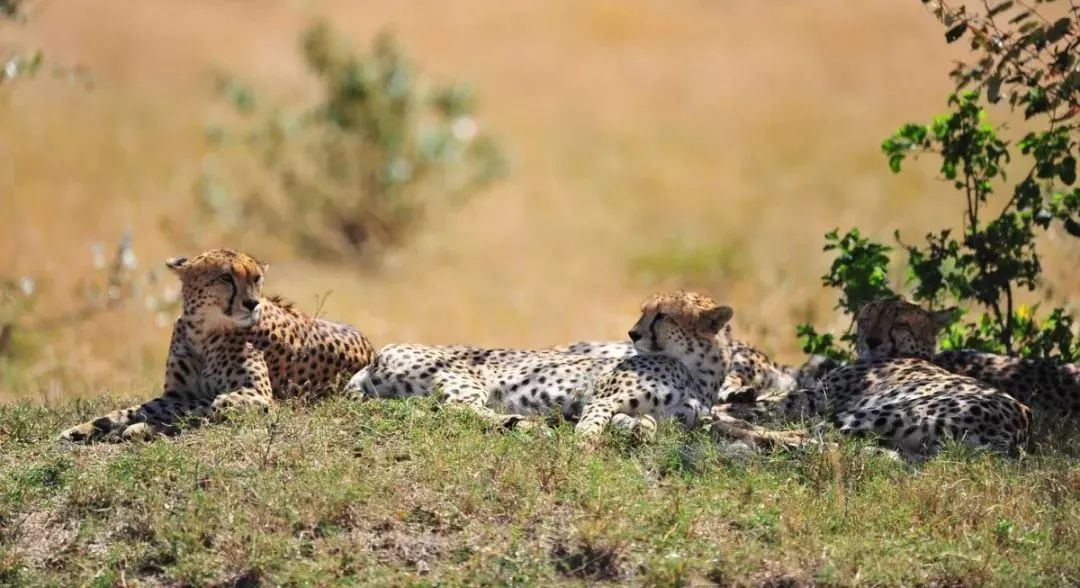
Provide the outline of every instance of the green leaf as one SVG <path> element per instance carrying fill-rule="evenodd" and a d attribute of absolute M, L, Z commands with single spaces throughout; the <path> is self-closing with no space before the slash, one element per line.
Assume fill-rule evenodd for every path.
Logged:
<path fill-rule="evenodd" d="M 1009 24 L 1016 24 L 1031 17 L 1032 13 L 1029 9 L 1021 12 L 1009 20 Z"/>
<path fill-rule="evenodd" d="M 894 154 L 889 157 L 889 162 L 888 162 L 890 169 L 893 173 L 899 173 L 901 170 L 901 164 L 905 157 L 904 154 Z"/>
<path fill-rule="evenodd" d="M 1008 0 L 991 8 L 988 13 L 988 16 L 991 17 L 995 16 L 1011 8 L 1014 4 L 1013 0 Z"/>
<path fill-rule="evenodd" d="M 949 29 L 945 34 L 946 43 L 952 43 L 961 38 L 967 30 L 968 26 L 966 22 L 961 22 L 961 23 Z"/>
<path fill-rule="evenodd" d="M 988 101 L 995 104 L 1000 101 L 1001 96 L 1000 92 L 1003 80 L 1000 74 L 994 74 L 987 80 L 987 97 Z"/>
<path fill-rule="evenodd" d="M 1076 181 L 1077 167 L 1077 162 L 1075 158 L 1071 156 L 1068 156 L 1063 159 L 1059 165 L 1059 176 L 1062 182 L 1070 186 Z"/>
<path fill-rule="evenodd" d="M 1053 25 L 1046 31 L 1045 40 L 1049 43 L 1055 43 L 1065 37 L 1069 32 L 1072 20 L 1066 17 L 1062 17 L 1055 21 Z"/>
<path fill-rule="evenodd" d="M 1076 219 L 1070 218 L 1064 219 L 1064 227 L 1069 234 L 1075 237 L 1080 237 L 1080 223 Z"/>

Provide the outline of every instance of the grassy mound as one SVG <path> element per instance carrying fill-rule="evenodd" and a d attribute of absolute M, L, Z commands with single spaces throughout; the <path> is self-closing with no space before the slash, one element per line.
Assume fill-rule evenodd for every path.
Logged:
<path fill-rule="evenodd" d="M 48 409 L 26 405 L 0 407 L 0 584 L 111 585 L 136 584 L 324 584 L 337 577 L 356 584 L 510 584 L 620 582 L 669 585 L 681 583 L 760 584 L 1074 584 L 1080 581 L 1080 434 L 1044 431 L 1024 458 L 1009 460 L 953 447 L 938 459 L 915 469 L 847 443 L 839 450 L 769 455 L 741 454 L 715 445 L 704 435 L 663 429 L 656 445 L 641 446 L 613 435 L 594 453 L 577 449 L 570 426 L 558 427 L 553 435 L 491 432 L 469 414 L 436 409 L 427 401 L 359 402 L 337 399 L 310 406 L 296 404 L 159 442 L 70 447 L 54 441 L 59 430 L 123 402 L 112 400 Z"/>

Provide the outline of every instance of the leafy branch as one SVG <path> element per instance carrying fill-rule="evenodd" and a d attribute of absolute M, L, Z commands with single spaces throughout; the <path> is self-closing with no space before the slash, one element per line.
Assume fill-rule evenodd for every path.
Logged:
<path fill-rule="evenodd" d="M 1078 141 L 1076 115 L 1080 110 L 1080 33 L 1080 10 L 1072 2 L 1065 15 L 1050 18 L 1024 2 L 983 3 L 984 12 L 969 11 L 968 7 L 923 1 L 946 27 L 945 40 L 951 44 L 967 36 L 975 59 L 959 63 L 950 74 L 957 89 L 946 102 L 950 110 L 926 124 L 906 123 L 881 144 L 891 170 L 899 174 L 907 158 L 924 154 L 939 159 L 939 176 L 962 195 L 962 224 L 959 231 L 947 228 L 926 235 L 923 244 L 904 244 L 898 231 L 894 236 L 907 255 L 907 280 L 913 298 L 932 307 L 948 303 L 984 311 L 969 321 L 951 325 L 942 342 L 943 348 L 972 348 L 1013 355 L 1055 357 L 1067 361 L 1080 360 L 1080 348 L 1075 343 L 1073 316 L 1064 308 L 1054 307 L 1044 319 L 1038 319 L 1038 307 L 1019 304 L 1019 292 L 1038 290 L 1043 269 L 1037 245 L 1038 235 L 1049 230 L 1080 238 L 1080 188 L 1076 187 Z M 864 240 L 856 229 L 841 238 L 836 230 L 826 236 L 826 249 L 839 252 L 823 283 L 842 291 L 838 307 L 848 313 L 890 289 L 876 278 L 886 274 L 889 247 Z M 1002 101 L 1024 114 L 1024 135 L 1014 143 L 1000 136 L 1005 129 L 989 123 L 988 108 Z M 798 327 L 806 352 L 846 355 L 831 335 L 820 335 L 808 324 Z M 1030 161 L 1023 176 L 1010 185 L 1006 171 L 1017 158 Z M 989 206 L 1000 199 L 1005 202 L 995 215 Z M 850 334 L 839 339 L 850 344 Z M 995 196 L 1000 189 L 1008 198 Z"/>

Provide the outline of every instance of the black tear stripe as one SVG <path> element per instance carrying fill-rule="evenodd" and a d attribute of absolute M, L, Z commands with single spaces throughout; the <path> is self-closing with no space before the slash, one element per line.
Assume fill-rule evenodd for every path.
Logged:
<path fill-rule="evenodd" d="M 238 289 L 234 279 L 229 281 L 232 292 L 230 296 L 228 304 L 226 310 L 226 314 L 231 316 L 231 311 L 232 311 L 235 300 L 238 293 Z"/>
<path fill-rule="evenodd" d="M 656 326 L 658 319 L 655 315 L 649 326 L 649 331 L 651 340 L 650 343 L 655 347 L 659 347 L 659 344 L 656 332 Z"/>

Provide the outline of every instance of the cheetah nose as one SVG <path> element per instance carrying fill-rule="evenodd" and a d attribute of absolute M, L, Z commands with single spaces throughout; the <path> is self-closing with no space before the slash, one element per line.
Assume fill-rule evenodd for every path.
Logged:
<path fill-rule="evenodd" d="M 248 310 L 249 312 L 253 312 L 259 305 L 259 301 L 254 299 L 248 299 L 250 300 L 245 300 L 242 304 L 244 308 Z"/>
<path fill-rule="evenodd" d="M 642 335 L 638 332 L 636 330 L 632 330 L 628 332 L 629 338 L 634 342 L 636 342 L 641 339 Z"/>
<path fill-rule="evenodd" d="M 875 349 L 881 344 L 881 340 L 875 337 L 871 337 L 866 339 L 867 346 L 871 349 Z"/>

